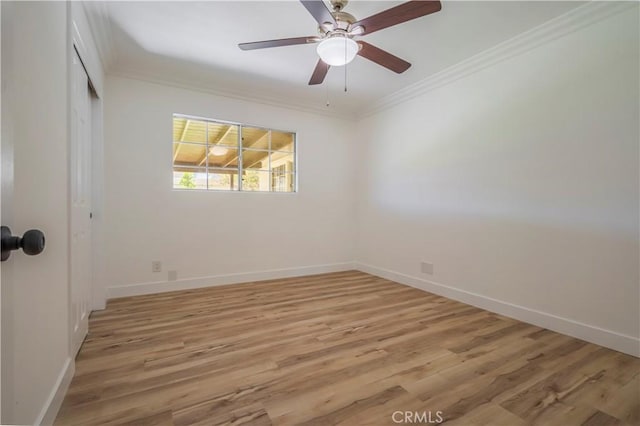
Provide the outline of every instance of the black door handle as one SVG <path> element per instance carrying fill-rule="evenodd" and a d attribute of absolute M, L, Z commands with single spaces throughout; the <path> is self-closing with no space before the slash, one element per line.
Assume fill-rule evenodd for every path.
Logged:
<path fill-rule="evenodd" d="M 16 250 L 22 248 L 25 254 L 30 255 L 35 255 L 39 254 L 44 250 L 45 244 L 45 237 L 41 230 L 34 229 L 26 231 L 22 237 L 13 236 L 9 227 L 5 226 L 1 226 L 0 230 L 1 252 L 0 260 L 4 261 L 8 259 L 12 250 Z"/>

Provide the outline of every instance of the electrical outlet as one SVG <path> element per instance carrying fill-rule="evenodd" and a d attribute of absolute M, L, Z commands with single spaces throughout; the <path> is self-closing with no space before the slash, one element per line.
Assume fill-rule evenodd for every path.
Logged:
<path fill-rule="evenodd" d="M 429 262 L 428 262 L 425 261 L 421 262 L 421 272 L 426 274 L 433 275 L 434 271 L 433 264 Z"/>
<path fill-rule="evenodd" d="M 162 270 L 162 262 L 160 261 L 152 261 L 152 272 L 161 272 Z"/>
<path fill-rule="evenodd" d="M 177 271 L 173 270 L 169 270 L 171 271 L 168 271 L 168 281 L 176 281 L 177 279 Z"/>

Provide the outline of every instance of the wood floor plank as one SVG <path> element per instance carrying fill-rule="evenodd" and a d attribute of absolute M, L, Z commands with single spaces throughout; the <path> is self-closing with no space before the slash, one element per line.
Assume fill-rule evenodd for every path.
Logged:
<path fill-rule="evenodd" d="M 499 426 L 524 426 L 530 423 L 526 421 L 498 405 L 489 403 L 475 409 L 457 419 L 445 422 L 445 424 L 449 426 L 480 426 L 484 425 Z"/>
<path fill-rule="evenodd" d="M 77 358 L 75 375 L 57 418 L 56 425 L 98 425 L 121 424 L 152 425 L 393 425 L 394 412 L 422 415 L 442 411 L 445 425 L 628 425 L 640 423 L 640 360 L 626 355 L 361 272 L 350 271 L 109 300 L 106 310 L 91 315 L 89 334 Z"/>

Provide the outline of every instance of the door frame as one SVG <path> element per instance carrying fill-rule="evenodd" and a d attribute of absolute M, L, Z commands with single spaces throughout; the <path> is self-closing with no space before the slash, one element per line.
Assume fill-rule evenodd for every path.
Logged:
<path fill-rule="evenodd" d="M 68 184 L 69 190 L 69 233 L 68 256 L 69 283 L 68 290 L 69 312 L 69 340 L 71 357 L 75 358 L 88 332 L 88 318 L 91 312 L 92 286 L 92 256 L 85 257 L 85 250 L 93 251 L 93 243 L 91 237 L 91 224 L 92 186 L 86 180 L 91 178 L 92 173 L 91 164 L 92 156 L 86 153 L 87 148 L 92 150 L 92 135 L 90 131 L 85 134 L 85 128 L 80 126 L 81 122 L 91 127 L 92 116 L 90 111 L 93 94 L 91 80 L 75 45 L 70 55 L 71 63 L 69 70 L 71 95 L 69 99 L 70 113 Z M 77 247 L 84 240 L 88 246 Z M 82 206 L 77 206 L 76 202 L 82 202 Z M 88 235 L 83 235 L 86 228 Z M 79 275 L 81 271 L 88 272 Z"/>
<path fill-rule="evenodd" d="M 90 222 L 91 232 L 91 256 L 90 261 L 91 275 L 89 287 L 89 313 L 98 309 L 104 309 L 107 301 L 101 284 L 104 260 L 101 254 L 103 250 L 96 250 L 102 247 L 103 199 L 103 94 L 104 75 L 102 65 L 86 14 L 84 7 L 81 2 L 69 2 L 69 48 L 67 58 L 68 67 L 69 97 L 68 107 L 69 113 L 69 129 L 72 129 L 73 87 L 73 67 L 74 51 L 76 52 L 87 75 L 90 87 L 93 95 L 90 102 L 91 154 L 91 206 L 93 218 Z M 71 357 L 74 358 L 72 336 L 73 318 L 72 314 L 71 269 L 74 261 L 72 255 L 71 196 L 68 203 L 69 212 L 69 244 L 68 248 L 69 260 L 69 274 L 68 297 L 69 349 Z M 70 191 L 72 177 L 71 162 L 69 157 L 67 167 L 69 174 L 68 184 Z M 70 151 L 72 142 L 70 137 L 68 142 Z"/>

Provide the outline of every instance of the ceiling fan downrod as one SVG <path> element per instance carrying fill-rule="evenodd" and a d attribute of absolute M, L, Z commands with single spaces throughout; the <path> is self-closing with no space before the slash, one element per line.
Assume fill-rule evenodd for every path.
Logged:
<path fill-rule="evenodd" d="M 330 0 L 330 2 L 335 13 L 336 12 L 341 11 L 347 5 L 349 1 L 347 0 Z"/>

